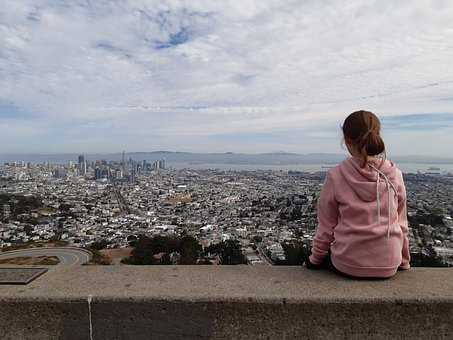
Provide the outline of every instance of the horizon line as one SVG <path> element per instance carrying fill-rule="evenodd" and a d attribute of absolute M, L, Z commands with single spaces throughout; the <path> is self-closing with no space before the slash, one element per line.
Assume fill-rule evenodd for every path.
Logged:
<path fill-rule="evenodd" d="M 257 152 L 241 152 L 233 151 L 213 152 L 191 151 L 154 150 L 156 151 L 128 151 L 106 152 L 99 151 L 99 152 L 65 152 L 52 152 L 48 153 L 44 152 L 8 152 L 6 153 L 0 152 L 0 155 L 9 156 L 31 155 L 36 156 L 74 155 L 112 155 L 125 153 L 126 154 L 164 153 L 178 154 L 176 153 L 195 154 L 213 154 L 224 155 L 228 154 L 239 155 L 292 155 L 299 156 L 318 155 L 341 156 L 349 156 L 346 154 L 335 152 L 310 152 L 304 153 L 281 151 Z M 391 157 L 412 157 L 435 158 L 441 158 L 448 159 L 453 161 L 453 157 L 445 155 L 408 154 L 396 154 Z"/>

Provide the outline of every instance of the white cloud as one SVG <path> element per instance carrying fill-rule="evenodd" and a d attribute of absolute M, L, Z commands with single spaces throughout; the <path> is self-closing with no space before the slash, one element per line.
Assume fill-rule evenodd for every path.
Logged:
<path fill-rule="evenodd" d="M 398 115 L 409 113 L 453 112 L 453 100 L 444 100 L 453 94 L 453 1 L 420 0 L 410 1 L 290 1 L 238 0 L 222 1 L 144 1 L 32 1 L 7 1 L 0 9 L 0 102 L 12 103 L 23 110 L 38 115 L 36 128 L 58 129 L 63 146 L 72 142 L 65 130 L 82 129 L 89 123 L 101 130 L 111 127 L 123 130 L 125 143 L 134 144 L 134 134 L 149 131 L 172 140 L 171 149 L 191 136 L 195 138 L 219 134 L 276 132 L 291 129 L 310 130 L 338 124 L 345 114 L 359 108 L 367 108 L 384 115 Z"/>

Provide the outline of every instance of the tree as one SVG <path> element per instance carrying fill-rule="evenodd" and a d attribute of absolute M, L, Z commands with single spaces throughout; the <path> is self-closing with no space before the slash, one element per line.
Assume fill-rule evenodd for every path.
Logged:
<path fill-rule="evenodd" d="M 141 234 L 135 242 L 135 246 L 129 258 L 123 259 L 122 263 L 142 265 L 163 264 L 171 264 L 170 253 L 177 253 L 181 255 L 179 262 L 179 264 L 196 264 L 201 251 L 201 246 L 193 236 L 185 235 L 181 237 L 165 236 L 155 236 L 151 238 Z M 158 260 L 155 255 L 161 254 Z"/>
<path fill-rule="evenodd" d="M 291 242 L 284 242 L 281 244 L 283 249 L 285 253 L 285 261 L 278 264 L 287 265 L 302 265 L 307 259 L 309 255 L 309 246 L 301 241 L 293 241 Z"/>
<path fill-rule="evenodd" d="M 206 252 L 211 253 L 217 254 L 220 258 L 220 264 L 225 265 L 229 265 L 246 264 L 246 259 L 242 252 L 240 244 L 238 240 L 226 240 L 226 241 L 211 245 L 206 250 Z"/>
<path fill-rule="evenodd" d="M 124 263 L 141 265 L 152 264 L 153 260 L 152 258 L 155 253 L 154 251 L 153 243 L 152 239 L 146 236 L 141 235 L 136 242 L 136 244 L 129 258 L 123 260 Z"/>
<path fill-rule="evenodd" d="M 253 236 L 253 240 L 255 243 L 259 243 L 262 242 L 262 237 L 258 235 L 254 235 L 256 236 Z"/>
<path fill-rule="evenodd" d="M 33 230 L 33 226 L 29 225 L 25 225 L 24 228 L 24 232 L 28 235 L 26 236 L 30 236 L 32 234 Z"/>
<path fill-rule="evenodd" d="M 198 241 L 193 236 L 188 235 L 181 237 L 180 243 L 178 249 L 181 255 L 180 264 L 185 264 L 189 265 L 192 264 L 196 264 L 198 258 L 202 249 L 202 248 Z"/>
<path fill-rule="evenodd" d="M 444 263 L 435 250 L 431 245 L 422 248 L 419 252 L 410 254 L 411 258 L 410 265 L 414 267 L 448 267 L 448 264 Z"/>
<path fill-rule="evenodd" d="M 90 245 L 89 249 L 92 250 L 101 250 L 107 248 L 108 243 L 109 244 L 106 240 L 102 239 L 101 240 L 94 242 Z"/>

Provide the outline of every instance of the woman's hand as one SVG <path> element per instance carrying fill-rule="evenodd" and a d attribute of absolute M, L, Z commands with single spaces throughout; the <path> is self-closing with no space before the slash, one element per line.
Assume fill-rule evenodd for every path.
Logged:
<path fill-rule="evenodd" d="M 309 258 L 307 258 L 307 261 L 306 259 L 305 264 L 307 269 L 317 270 L 322 269 L 322 264 L 317 264 L 319 265 L 311 263 Z"/>

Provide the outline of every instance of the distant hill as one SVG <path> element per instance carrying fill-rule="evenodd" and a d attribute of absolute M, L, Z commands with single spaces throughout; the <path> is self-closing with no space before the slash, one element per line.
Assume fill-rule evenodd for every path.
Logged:
<path fill-rule="evenodd" d="M 126 159 L 153 161 L 159 159 L 165 159 L 169 163 L 210 164 L 275 165 L 316 164 L 335 164 L 341 161 L 346 157 L 342 154 L 326 153 L 318 153 L 302 154 L 282 152 L 264 153 L 253 154 L 226 152 L 227 153 L 198 153 L 184 152 L 162 151 L 154 151 L 150 152 L 130 152 L 125 154 Z M 49 162 L 54 163 L 66 163 L 70 161 L 76 162 L 79 154 L 73 153 L 64 153 L 60 154 L 0 154 L 0 162 L 23 161 L 37 163 Z M 397 156 L 390 158 L 398 163 L 418 163 L 441 164 L 453 164 L 453 158 L 447 158 L 420 156 Z M 86 160 L 95 160 L 120 161 L 122 158 L 122 153 L 108 153 L 104 154 L 98 153 L 96 154 L 85 154 Z"/>

